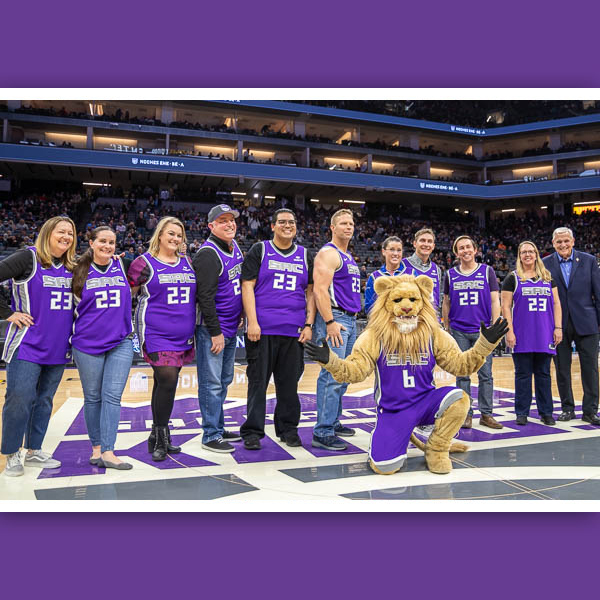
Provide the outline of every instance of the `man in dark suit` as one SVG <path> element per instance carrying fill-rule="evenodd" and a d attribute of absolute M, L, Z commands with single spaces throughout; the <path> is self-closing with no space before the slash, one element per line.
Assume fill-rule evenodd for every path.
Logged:
<path fill-rule="evenodd" d="M 563 340 L 556 348 L 555 364 L 558 388 L 563 412 L 558 418 L 559 421 L 568 421 L 575 418 L 575 407 L 571 382 L 572 341 L 574 342 L 580 361 L 582 386 L 584 394 L 582 403 L 583 421 L 598 426 L 600 421 L 597 415 L 599 392 L 598 367 L 598 354 L 600 311 L 600 269 L 595 257 L 589 254 L 574 250 L 574 239 L 572 231 L 565 227 L 559 227 L 553 233 L 552 241 L 556 252 L 543 260 L 558 288 L 562 311 Z"/>

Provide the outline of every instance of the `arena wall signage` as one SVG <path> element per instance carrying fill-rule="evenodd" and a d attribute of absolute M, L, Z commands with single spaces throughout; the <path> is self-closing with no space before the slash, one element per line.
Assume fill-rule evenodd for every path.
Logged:
<path fill-rule="evenodd" d="M 359 188 L 381 189 L 387 191 L 450 195 L 459 197 L 487 199 L 491 200 L 558 193 L 591 191 L 600 189 L 600 175 L 497 185 L 490 186 L 449 182 L 343 171 L 334 171 L 310 168 L 221 160 L 212 160 L 202 157 L 173 157 L 154 155 L 130 155 L 132 153 L 11 144 L 1 143 L 0 148 L 0 160 L 19 162 L 113 169 L 174 172 L 234 178 L 242 177 L 254 179 Z"/>

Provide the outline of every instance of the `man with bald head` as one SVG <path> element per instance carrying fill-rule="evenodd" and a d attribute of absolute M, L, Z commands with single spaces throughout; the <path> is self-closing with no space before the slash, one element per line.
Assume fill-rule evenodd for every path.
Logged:
<path fill-rule="evenodd" d="M 583 391 L 582 408 L 582 421 L 600 427 L 600 419 L 597 415 L 599 392 L 598 369 L 598 353 L 600 314 L 600 269 L 594 256 L 574 249 L 575 240 L 572 231 L 566 227 L 559 227 L 553 231 L 552 241 L 556 252 L 542 260 L 557 285 L 562 311 L 562 326 L 563 340 L 556 348 L 555 365 L 558 389 L 561 401 L 562 412 L 558 418 L 559 421 L 569 421 L 575 418 L 575 405 L 571 382 L 572 343 L 573 341 L 579 356 Z"/>

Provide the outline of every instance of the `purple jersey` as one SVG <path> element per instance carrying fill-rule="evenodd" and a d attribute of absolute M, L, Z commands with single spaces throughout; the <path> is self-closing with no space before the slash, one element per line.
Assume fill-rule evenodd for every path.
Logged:
<path fill-rule="evenodd" d="M 413 365 L 408 356 L 400 356 L 394 353 L 386 355 L 382 352 L 376 362 L 375 383 L 375 399 L 378 405 L 387 410 L 399 410 L 408 408 L 421 401 L 425 394 L 435 389 L 433 373 L 435 365 L 435 358 L 430 347 L 429 353 L 421 355 L 419 362 Z"/>
<path fill-rule="evenodd" d="M 254 290 L 257 318 L 263 335 L 279 335 L 297 337 L 306 321 L 306 289 L 308 285 L 308 266 L 306 249 L 301 246 L 295 246 L 295 250 L 286 255 L 282 254 L 270 241 L 263 241 L 261 264 Z"/>
<path fill-rule="evenodd" d="M 329 287 L 329 293 L 331 300 L 332 307 L 339 308 L 351 313 L 358 313 L 361 309 L 360 280 L 360 271 L 352 256 L 342 251 L 330 241 L 323 247 L 333 247 L 339 254 L 341 263 L 334 273 L 333 280 Z"/>
<path fill-rule="evenodd" d="M 164 263 L 147 252 L 140 257 L 147 262 L 150 273 L 148 280 L 140 288 L 138 304 L 135 315 L 136 329 L 141 346 L 146 348 L 147 353 L 163 351 L 186 351 L 193 346 L 196 320 L 195 307 L 196 285 L 195 273 L 187 257 L 179 257 L 175 264 Z"/>
<path fill-rule="evenodd" d="M 426 270 L 422 270 L 416 267 L 410 262 L 409 258 L 404 258 L 402 261 L 407 270 L 403 274 L 407 275 L 411 274 L 417 277 L 420 275 L 425 275 L 431 278 L 434 284 L 434 285 L 431 297 L 431 301 L 436 311 L 438 310 L 440 299 L 441 284 L 440 277 L 440 271 L 437 265 L 430 260 L 430 265 Z"/>
<path fill-rule="evenodd" d="M 234 240 L 232 253 L 225 252 L 208 239 L 201 247 L 210 248 L 216 252 L 221 264 L 221 269 L 219 275 L 217 292 L 215 296 L 215 305 L 220 327 L 225 338 L 232 338 L 237 332 L 243 308 L 242 302 L 240 277 L 243 257 L 237 244 Z M 202 323 L 202 315 L 199 315 L 199 323 Z"/>
<path fill-rule="evenodd" d="M 89 268 L 88 275 L 81 293 L 81 300 L 76 300 L 75 319 L 71 344 L 78 350 L 88 354 L 97 355 L 105 353 L 115 347 L 132 332 L 131 311 L 131 291 L 122 262 L 118 259 L 112 261 L 104 272 L 100 270 L 92 263 Z"/>
<path fill-rule="evenodd" d="M 448 277 L 450 308 L 449 319 L 451 328 L 466 333 L 478 333 L 480 329 L 480 322 L 483 321 L 488 327 L 491 322 L 491 293 L 489 279 L 489 266 L 481 263 L 471 274 L 463 274 L 456 266 L 448 271 Z"/>
<path fill-rule="evenodd" d="M 14 358 L 40 364 L 66 364 L 70 358 L 69 338 L 73 322 L 73 302 L 71 290 L 72 280 L 72 273 L 62 265 L 45 268 L 37 262 L 35 246 L 28 249 L 33 253 L 33 271 L 26 280 L 12 282 L 12 311 L 27 313 L 33 318 L 34 326 L 18 328 L 12 322 L 8 329 L 2 357 L 8 363 Z"/>
<path fill-rule="evenodd" d="M 528 280 L 523 283 L 514 271 L 515 283 L 515 289 L 513 295 L 513 305 L 512 309 L 513 329 L 516 338 L 515 353 L 539 352 L 539 353 L 556 354 L 553 341 L 554 324 L 554 300 L 551 282 L 546 282 L 542 280 Z"/>

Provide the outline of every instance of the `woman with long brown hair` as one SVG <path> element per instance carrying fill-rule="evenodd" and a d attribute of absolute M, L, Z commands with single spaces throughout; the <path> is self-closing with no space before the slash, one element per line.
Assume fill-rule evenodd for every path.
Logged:
<path fill-rule="evenodd" d="M 126 384 L 133 358 L 131 307 L 131 293 L 122 259 L 115 257 L 116 234 L 109 226 L 99 226 L 91 232 L 90 247 L 79 260 L 73 272 L 73 292 L 76 304 L 72 338 L 73 356 L 78 368 L 84 395 L 84 416 L 92 447 L 92 453 L 89 463 L 101 467 L 123 470 L 132 469 L 132 464 L 122 461 L 114 454 L 114 450 L 119 422 L 121 397 Z"/>
<path fill-rule="evenodd" d="M 19 476 L 25 474 L 20 451 L 24 436 L 27 450 L 24 465 L 50 469 L 61 467 L 60 462 L 41 450 L 51 414 L 53 399 L 70 356 L 69 338 L 73 322 L 72 273 L 75 263 L 76 231 L 74 222 L 66 215 L 48 219 L 42 226 L 34 246 L 20 250 L 0 263 L 0 282 L 12 279 L 12 310 L 0 299 L 0 316 L 10 322 L 2 357 L 7 363 L 7 387 L 3 415 L 1 453 L 7 456 L 6 476 Z"/>

